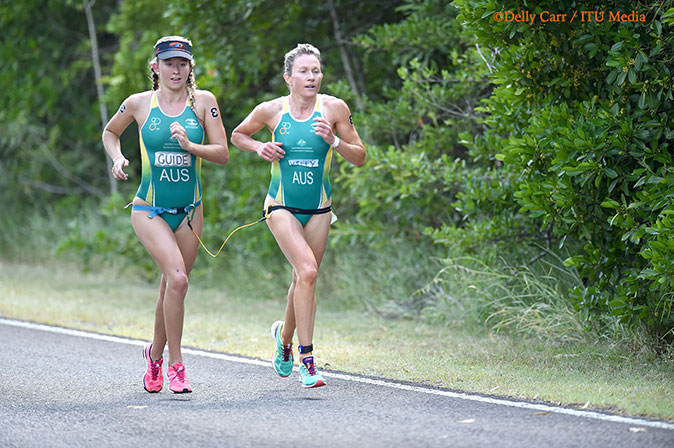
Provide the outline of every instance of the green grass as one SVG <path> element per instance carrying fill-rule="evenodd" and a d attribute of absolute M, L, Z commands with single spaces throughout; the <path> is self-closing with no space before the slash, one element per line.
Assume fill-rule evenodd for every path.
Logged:
<path fill-rule="evenodd" d="M 418 291 L 417 295 L 425 296 L 430 304 L 423 312 L 428 318 L 445 322 L 470 321 L 477 325 L 483 325 L 493 332 L 510 332 L 526 336 L 540 338 L 552 343 L 567 342 L 584 342 L 591 336 L 586 333 L 583 323 L 567 298 L 566 292 L 575 287 L 582 287 L 582 282 L 573 271 L 562 268 L 564 262 L 554 254 L 548 253 L 550 261 L 544 259 L 532 266 L 523 264 L 515 265 L 501 260 L 498 268 L 491 267 L 478 259 L 466 257 L 442 260 L 442 268 L 428 285 Z M 613 332 L 611 336 L 615 341 L 623 336 L 618 332 Z"/>
<path fill-rule="evenodd" d="M 319 367 L 500 396 L 539 400 L 632 415 L 674 420 L 674 363 L 671 356 L 656 356 L 647 351 L 635 353 L 615 345 L 575 341 L 555 343 L 535 338 L 525 339 L 462 327 L 455 323 L 434 324 L 417 320 L 384 318 L 382 313 L 364 312 L 362 306 L 347 307 L 331 294 L 332 286 L 319 292 L 315 342 Z M 11 263 L 3 260 L 0 264 L 0 316 L 144 339 L 151 337 L 157 287 L 128 274 L 108 272 L 82 274 L 76 266 L 53 263 Z M 192 279 L 186 305 L 184 345 L 266 359 L 270 356 L 271 342 L 268 331 L 271 322 L 282 317 L 285 304 L 285 285 L 279 284 L 273 297 L 269 292 L 272 288 L 243 287 L 225 288 L 195 274 Z M 262 284 L 271 281 L 261 277 Z"/>

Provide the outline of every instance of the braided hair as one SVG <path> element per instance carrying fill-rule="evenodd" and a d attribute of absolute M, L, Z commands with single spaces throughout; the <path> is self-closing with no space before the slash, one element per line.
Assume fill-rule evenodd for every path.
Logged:
<path fill-rule="evenodd" d="M 196 116 L 195 93 L 197 86 L 195 80 L 193 69 L 194 64 L 191 62 L 192 69 L 189 74 L 186 84 L 186 88 L 190 102 L 190 106 L 195 114 Z"/>

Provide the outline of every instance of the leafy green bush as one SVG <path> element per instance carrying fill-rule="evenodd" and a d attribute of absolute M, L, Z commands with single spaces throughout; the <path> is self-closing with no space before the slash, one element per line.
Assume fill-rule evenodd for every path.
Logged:
<path fill-rule="evenodd" d="M 487 130 L 475 140 L 475 147 L 495 147 L 516 187 L 514 197 L 524 213 L 542 228 L 548 228 L 561 239 L 561 244 L 581 244 L 583 248 L 567 260 L 568 265 L 578 268 L 589 287 L 575 287 L 575 306 L 590 319 L 610 313 L 631 324 L 643 324 L 658 336 L 671 335 L 674 321 L 671 311 L 673 296 L 671 216 L 674 211 L 674 175 L 670 143 L 674 133 L 672 97 L 672 65 L 674 50 L 674 34 L 670 31 L 674 13 L 671 0 L 650 4 L 615 1 L 605 2 L 601 7 L 607 11 L 638 11 L 649 19 L 645 22 L 576 22 L 522 24 L 493 21 L 492 14 L 503 9 L 496 2 L 455 0 L 454 4 L 461 10 L 460 18 L 474 30 L 480 44 L 500 49 L 492 81 L 498 85 L 485 104 Z M 532 8 L 525 2 L 509 2 L 507 10 L 527 10 L 540 15 L 541 7 Z M 559 11 L 590 9 L 569 0 L 554 4 Z"/>
<path fill-rule="evenodd" d="M 365 98 L 366 112 L 354 114 L 354 121 L 367 143 L 367 159 L 365 167 L 359 170 L 342 169 L 334 182 L 346 198 L 356 198 L 348 204 L 357 218 L 349 222 L 350 234 L 385 244 L 392 236 L 405 235 L 414 239 L 427 239 L 442 225 L 458 225 L 463 217 L 451 206 L 464 187 L 462 183 L 473 177 L 473 166 L 466 160 L 466 148 L 459 143 L 461 130 L 477 130 L 478 124 L 474 109 L 482 97 L 488 94 L 490 87 L 486 80 L 487 69 L 477 62 L 481 59 L 456 20 L 446 20 L 456 15 L 456 10 L 448 2 L 408 0 L 398 9 L 406 15 L 401 22 L 376 26 L 354 40 L 366 49 L 366 57 L 383 54 L 392 62 L 401 84 L 399 88 L 382 88 L 381 97 Z M 340 96 L 349 97 L 347 85 L 338 83 L 331 88 Z"/>

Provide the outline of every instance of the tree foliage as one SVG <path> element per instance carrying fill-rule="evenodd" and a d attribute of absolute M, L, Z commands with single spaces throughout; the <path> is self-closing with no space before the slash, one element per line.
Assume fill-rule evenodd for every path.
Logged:
<path fill-rule="evenodd" d="M 495 1 L 454 1 L 461 10 L 459 18 L 476 33 L 479 44 L 500 50 L 492 80 L 496 86 L 492 96 L 484 102 L 487 129 L 472 142 L 474 151 L 487 152 L 496 149 L 512 184 L 512 198 L 529 220 L 559 236 L 562 245 L 577 241 L 581 246 L 566 263 L 579 269 L 589 286 L 575 291 L 576 307 L 590 318 L 609 312 L 631 323 L 645 323 L 657 334 L 665 334 L 671 329 L 674 280 L 672 225 L 674 181 L 671 140 L 674 135 L 672 116 L 672 79 L 674 44 L 672 1 L 640 3 L 609 1 L 596 6 L 567 1 L 554 2 L 558 11 L 589 10 L 607 11 L 637 11 L 647 19 L 642 22 L 595 21 L 524 24 L 492 21 L 492 13 L 503 10 Z M 528 10 L 539 15 L 543 9 L 520 1 L 508 3 L 508 10 Z"/>
<path fill-rule="evenodd" d="M 0 182 L 2 202 L 17 207 L 20 203 L 39 207 L 70 194 L 92 194 L 101 197 L 107 192 L 103 149 L 96 143 L 100 138 L 100 120 L 96 120 L 97 105 L 95 85 L 92 72 L 86 18 L 80 2 L 52 2 L 35 0 L 23 2 L 3 2 L 0 8 L 0 26 L 3 31 L 0 53 L 6 62 L 0 74 L 0 81 L 5 88 L 0 96 L 0 120 L 3 124 L 0 146 L 2 153 L 0 165 L 4 174 Z M 114 1 L 100 1 L 95 15 L 99 23 L 107 21 Z M 109 44 L 109 36 L 102 34 L 102 43 Z"/>
<path fill-rule="evenodd" d="M 472 37 L 464 32 L 455 19 L 456 10 L 445 1 L 410 1 L 398 9 L 407 16 L 399 22 L 376 26 L 355 40 L 365 48 L 367 54 L 393 61 L 398 65 L 396 70 L 401 86 L 381 88 L 383 99 L 373 98 L 368 101 L 366 115 L 356 117 L 369 144 L 366 169 L 376 174 L 376 182 L 356 171 L 343 169 L 339 181 L 348 188 L 346 196 L 357 199 L 358 221 L 349 224 L 349 235 L 367 235 L 369 239 L 386 243 L 392 235 L 408 235 L 418 239 L 426 231 L 448 224 L 457 225 L 461 218 L 450 205 L 463 188 L 462 181 L 473 167 L 459 139 L 459 130 L 476 130 L 478 126 L 475 108 L 481 99 L 488 95 L 490 87 L 486 80 L 486 70 L 471 42 Z M 342 85 L 341 95 L 348 96 L 346 86 Z"/>
<path fill-rule="evenodd" d="M 367 147 L 367 165 L 357 170 L 337 158 L 332 170 L 334 205 L 340 218 L 332 231 L 331 244 L 378 248 L 411 245 L 429 257 L 473 256 L 488 264 L 500 258 L 531 259 L 533 246 L 549 253 L 563 249 L 569 253 L 568 268 L 579 272 L 586 281 L 568 294 L 577 311 L 590 326 L 599 317 L 612 316 L 637 327 L 645 324 L 656 336 L 671 335 L 674 282 L 674 175 L 672 161 L 672 80 L 674 44 L 672 0 L 635 3 L 614 0 L 592 5 L 560 0 L 545 7 L 552 12 L 633 10 L 646 16 L 645 22 L 576 21 L 520 23 L 494 21 L 494 13 L 504 11 L 542 12 L 543 8 L 525 0 L 498 2 L 491 0 L 380 0 L 274 1 L 270 0 L 128 1 L 97 0 L 94 11 L 101 51 L 108 109 L 113 112 L 128 95 L 151 87 L 148 64 L 157 38 L 180 33 L 194 41 L 197 85 L 216 94 L 228 133 L 260 102 L 288 92 L 282 77 L 283 54 L 300 42 L 311 42 L 321 50 L 325 71 L 323 91 L 344 98 L 352 109 L 354 122 Z M 138 141 L 133 124 L 122 137 L 122 150 L 130 162 L 130 180 L 120 186 L 121 195 L 104 200 L 99 214 L 105 230 L 89 231 L 72 194 L 106 197 L 106 174 L 85 16 L 80 1 L 49 2 L 36 0 L 0 5 L 1 48 L 7 62 L 0 79 L 9 88 L 0 93 L 2 204 L 59 205 L 74 215 L 61 246 L 91 262 L 98 256 L 125 255 L 151 271 L 152 266 L 138 244 L 134 246 L 127 211 L 120 209 L 135 193 L 140 172 Z M 234 227 L 257 219 L 267 187 L 269 167 L 253 154 L 233 149 L 228 167 L 204 164 L 205 243 L 215 247 Z M 268 232 L 249 231 L 246 237 L 231 241 L 225 265 L 252 256 L 273 260 L 267 265 L 281 265 L 281 255 Z M 38 34 L 32 31 L 36 21 L 44 25 Z M 412 305 L 418 309 L 426 305 L 424 297 Z"/>

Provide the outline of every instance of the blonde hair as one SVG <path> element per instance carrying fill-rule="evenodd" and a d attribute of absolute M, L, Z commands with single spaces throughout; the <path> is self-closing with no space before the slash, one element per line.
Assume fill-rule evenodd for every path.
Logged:
<path fill-rule="evenodd" d="M 321 64 L 320 51 L 315 47 L 307 42 L 303 44 L 299 44 L 293 49 L 285 54 L 284 59 L 284 73 L 291 75 L 292 73 L 292 67 L 294 63 L 295 57 L 306 54 L 315 56 Z"/>
<path fill-rule="evenodd" d="M 186 88 L 190 102 L 190 106 L 196 115 L 195 98 L 195 92 L 198 88 L 196 84 L 193 70 L 195 65 L 194 60 L 189 60 L 191 69 L 186 82 Z M 153 83 L 152 90 L 158 90 L 159 86 L 159 77 L 157 73 L 152 70 L 152 64 L 155 63 L 159 64 L 156 55 L 150 62 L 150 78 Z M 162 42 L 171 41 L 175 41 L 184 42 L 192 46 L 191 40 L 181 36 L 165 36 L 161 38 L 155 43 L 155 47 Z"/>

